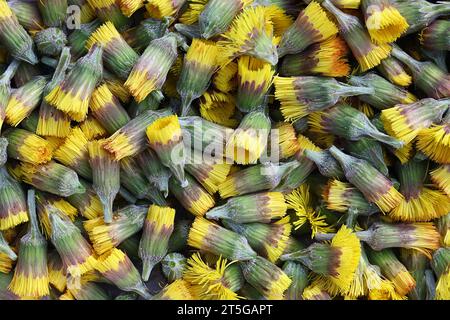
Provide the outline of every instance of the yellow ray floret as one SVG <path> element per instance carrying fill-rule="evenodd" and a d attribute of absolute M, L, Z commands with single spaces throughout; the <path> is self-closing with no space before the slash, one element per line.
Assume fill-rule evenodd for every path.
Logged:
<path fill-rule="evenodd" d="M 437 163 L 446 164 L 450 163 L 450 125 L 433 125 L 432 127 L 427 129 L 423 129 L 418 133 L 417 142 L 417 148 L 425 154 L 431 159 Z"/>
<path fill-rule="evenodd" d="M 395 220 L 412 222 L 423 221 L 430 221 L 447 214 L 450 210 L 450 200 L 447 195 L 439 190 L 434 190 L 424 187 L 417 195 L 409 199 L 403 199 L 388 215 Z"/>
<path fill-rule="evenodd" d="M 86 43 L 86 48 L 89 50 L 93 45 L 97 43 L 103 46 L 105 46 L 110 43 L 116 39 L 121 37 L 117 30 L 112 22 L 108 21 L 95 30 L 90 36 Z"/>
<path fill-rule="evenodd" d="M 212 268 L 206 263 L 202 259 L 199 253 L 195 253 L 188 259 L 187 264 L 188 265 L 182 277 L 187 281 L 190 282 L 195 290 L 195 296 L 200 299 L 205 300 L 237 300 L 239 296 L 224 285 L 224 274 L 227 267 L 233 263 L 221 258 L 216 262 L 216 269 Z"/>
<path fill-rule="evenodd" d="M 118 271 L 120 266 L 127 258 L 124 252 L 119 249 L 115 248 L 114 247 L 111 251 L 101 256 L 97 259 L 98 262 L 95 267 L 99 272 L 104 273 L 110 271 Z"/>
<path fill-rule="evenodd" d="M 442 165 L 430 173 L 431 178 L 434 183 L 449 196 L 450 196 L 450 165 Z"/>
<path fill-rule="evenodd" d="M 359 240 L 352 230 L 343 225 L 333 238 L 331 242 L 331 248 L 339 250 L 340 254 L 338 260 L 333 268 L 337 271 L 337 275 L 331 275 L 330 278 L 336 285 L 344 291 L 348 290 L 360 260 L 361 252 L 361 245 Z"/>
<path fill-rule="evenodd" d="M 181 127 L 177 115 L 172 115 L 170 116 L 164 117 L 157 120 L 147 127 L 146 132 L 148 139 L 151 144 L 167 145 L 171 142 L 177 142 L 180 138 L 182 134 L 181 131 Z"/>
<path fill-rule="evenodd" d="M 311 237 L 313 238 L 317 232 L 326 233 L 333 232 L 333 228 L 327 224 L 325 220 L 326 216 L 322 216 L 314 211 L 310 197 L 309 186 L 306 184 L 304 184 L 299 187 L 286 196 L 286 202 L 288 206 L 288 209 L 293 209 L 298 219 L 293 222 L 295 229 L 301 228 L 304 224 L 309 223 L 311 230 Z"/>
<path fill-rule="evenodd" d="M 31 275 L 27 275 L 19 274 L 16 272 L 8 288 L 14 293 L 20 297 L 41 297 L 45 296 L 49 294 L 49 283 L 48 276 L 34 277 Z"/>
<path fill-rule="evenodd" d="M 366 14 L 368 14 L 366 21 L 366 26 L 373 42 L 379 44 L 389 43 L 393 42 L 403 34 L 407 30 L 409 26 L 406 20 L 395 7 L 388 5 L 380 9 L 370 10 L 370 6 L 367 10 Z"/>

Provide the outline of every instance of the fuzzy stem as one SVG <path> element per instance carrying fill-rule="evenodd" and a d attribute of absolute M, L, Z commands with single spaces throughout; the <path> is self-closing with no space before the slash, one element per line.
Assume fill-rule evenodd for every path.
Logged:
<path fill-rule="evenodd" d="M 155 263 L 149 258 L 145 258 L 141 261 L 143 261 L 143 265 L 142 278 L 144 281 L 148 281 L 151 273 L 155 265 Z"/>
<path fill-rule="evenodd" d="M 360 86 L 362 87 L 354 86 L 342 83 L 339 83 L 339 85 L 336 91 L 337 94 L 342 97 L 352 96 L 361 95 L 368 94 L 366 95 L 371 95 L 375 93 L 374 89 L 370 87 L 368 87 Z"/>
<path fill-rule="evenodd" d="M 417 61 L 410 56 L 405 52 L 395 45 L 394 44 L 391 53 L 391 55 L 399 60 L 405 64 L 411 69 L 415 72 L 420 72 L 421 66 L 421 62 Z"/>
<path fill-rule="evenodd" d="M 191 94 L 187 94 L 189 95 L 183 96 L 181 98 L 181 116 L 183 117 L 188 116 L 191 110 L 191 105 L 194 99 L 193 98 Z"/>
<path fill-rule="evenodd" d="M 322 3 L 323 8 L 324 7 L 335 17 L 339 24 L 339 28 L 341 28 L 350 29 L 352 21 L 348 14 L 344 13 L 328 0 L 324 0 Z"/>
<path fill-rule="evenodd" d="M 29 189 L 27 194 L 27 198 L 28 210 L 30 221 L 30 231 L 33 236 L 40 236 L 39 225 L 37 218 L 36 210 L 35 195 L 35 190 L 33 189 Z"/>
<path fill-rule="evenodd" d="M 402 148 L 404 146 L 404 142 L 401 141 L 383 133 L 377 130 L 376 127 L 369 122 L 369 125 L 367 129 L 367 135 L 381 142 L 391 146 L 396 149 Z"/>
<path fill-rule="evenodd" d="M 57 82 L 58 82 L 62 81 L 65 76 L 65 72 L 66 72 L 71 60 L 70 47 L 64 47 L 61 53 L 60 58 L 53 75 L 52 80 L 52 81 Z"/>
<path fill-rule="evenodd" d="M 0 231 L 0 252 L 2 252 L 6 254 L 11 260 L 15 261 L 17 258 L 17 256 L 15 252 L 10 248 L 8 244 L 4 238 L 2 233 Z"/>
<path fill-rule="evenodd" d="M 336 147 L 334 145 L 329 148 L 329 151 L 333 156 L 341 165 L 344 170 L 345 171 L 349 170 L 354 162 L 355 162 L 354 158 L 348 155 L 347 155 L 341 151 Z"/>
<path fill-rule="evenodd" d="M 150 300 L 152 297 L 152 296 L 148 291 L 147 287 L 144 285 L 140 283 L 141 284 L 136 285 L 136 287 L 132 288 L 132 291 L 138 294 L 143 298 L 146 300 Z"/>
<path fill-rule="evenodd" d="M 229 216 L 227 208 L 227 204 L 224 204 L 224 205 L 216 207 L 212 209 L 206 213 L 206 216 L 208 219 L 217 220 L 221 218 L 228 218 Z"/>
<path fill-rule="evenodd" d="M 21 61 L 14 59 L 9 65 L 5 71 L 0 77 L 0 85 L 9 84 L 11 80 L 14 76 L 20 64 L 20 62 Z"/>

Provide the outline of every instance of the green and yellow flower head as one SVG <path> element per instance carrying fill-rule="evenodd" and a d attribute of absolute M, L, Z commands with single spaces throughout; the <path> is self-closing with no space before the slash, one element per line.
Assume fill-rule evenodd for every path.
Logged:
<path fill-rule="evenodd" d="M 79 127 L 74 127 L 61 145 L 55 150 L 54 154 L 54 158 L 63 164 L 69 167 L 75 171 L 84 178 L 88 179 L 92 179 L 92 171 L 89 162 L 88 144 L 89 142 L 83 132 Z"/>
<path fill-rule="evenodd" d="M 127 79 L 124 85 L 130 92 L 137 102 L 142 102 L 152 91 L 161 89 L 166 79 L 167 75 L 177 56 L 177 40 L 173 34 L 169 34 L 163 37 L 152 41 L 137 61 Z"/>
<path fill-rule="evenodd" d="M 251 248 L 246 238 L 243 236 L 222 227 L 202 217 L 197 217 L 194 221 L 189 233 L 188 240 L 188 245 L 206 252 L 209 252 L 231 260 L 237 260 L 241 261 L 255 258 L 257 255 L 255 251 Z"/>
<path fill-rule="evenodd" d="M 206 213 L 206 217 L 209 219 L 228 219 L 237 223 L 246 223 L 257 222 L 268 223 L 274 219 L 281 218 L 286 214 L 287 206 L 283 194 L 280 192 L 264 192 L 253 194 L 230 198 L 224 205 L 215 207 Z"/>
<path fill-rule="evenodd" d="M 365 242 L 373 249 L 379 251 L 388 248 L 407 248 L 417 250 L 430 257 L 431 257 L 430 252 L 438 249 L 440 245 L 439 240 L 439 234 L 435 226 L 431 223 L 425 222 L 389 224 L 387 223 L 375 222 L 368 230 L 355 232 L 359 239 Z"/>
<path fill-rule="evenodd" d="M 289 217 L 285 217 L 275 222 L 268 224 L 259 222 L 240 224 L 224 218 L 223 223 L 225 226 L 233 231 L 246 237 L 251 247 L 263 257 L 267 259 L 272 263 L 276 263 L 279 258 L 283 253 L 287 246 L 292 227 Z"/>
<path fill-rule="evenodd" d="M 380 64 L 382 60 L 388 57 L 392 49 L 390 45 L 385 43 L 381 44 L 377 44 L 373 43 L 367 30 L 363 27 L 358 18 L 349 14 L 343 12 L 332 4 L 329 0 L 325 0 L 322 5 L 337 19 L 339 26 L 339 31 L 341 35 L 346 41 L 352 52 L 359 64 L 361 71 L 365 71 L 371 69 Z"/>
<path fill-rule="evenodd" d="M 411 70 L 414 83 L 417 87 L 427 94 L 428 97 L 439 99 L 450 97 L 450 74 L 445 71 L 440 69 L 437 65 L 429 61 L 417 61 L 397 46 L 393 46 L 392 55 L 406 65 Z"/>
<path fill-rule="evenodd" d="M 324 190 L 323 194 L 323 198 L 326 203 L 327 208 L 331 210 L 344 213 L 350 210 L 354 210 L 363 215 L 368 215 L 375 213 L 379 211 L 378 207 L 375 204 L 367 202 L 363 194 L 356 188 L 349 183 L 338 181 L 340 180 L 330 180 Z"/>
<path fill-rule="evenodd" d="M 395 189 L 392 181 L 388 179 L 376 169 L 371 164 L 364 160 L 353 157 L 345 154 L 334 146 L 329 150 L 342 166 L 347 180 L 359 189 L 363 194 L 367 201 L 374 203 L 384 212 L 388 212 L 398 206 L 404 197 L 402 194 Z"/>
<path fill-rule="evenodd" d="M 447 195 L 443 192 L 439 190 L 435 190 L 424 185 L 426 176 L 426 163 L 410 160 L 409 162 L 398 167 L 398 173 L 400 184 L 400 192 L 403 194 L 404 198 L 397 207 L 392 210 L 388 215 L 393 219 L 399 221 L 406 221 L 410 222 L 427 221 L 438 218 L 448 213 L 450 209 L 450 201 Z"/>
<path fill-rule="evenodd" d="M 323 41 L 312 44 L 308 48 L 297 54 L 287 55 L 282 61 L 280 69 L 280 73 L 284 76 L 315 75 L 334 77 L 343 77 L 350 74 L 350 66 L 347 57 L 349 50 L 344 40 L 338 36 L 334 36 Z"/>
<path fill-rule="evenodd" d="M 40 104 L 39 115 L 36 131 L 37 134 L 43 136 L 47 136 L 63 138 L 69 135 L 71 128 L 71 120 L 70 116 L 62 111 L 57 109 L 49 104 L 44 98 Z M 45 96 L 50 92 L 64 80 L 65 75 L 70 63 L 71 56 L 69 47 L 64 47 L 61 52 L 59 60 L 54 73 L 50 82 L 49 81 L 44 89 L 43 94 Z"/>
<path fill-rule="evenodd" d="M 239 164 L 255 164 L 262 155 L 266 148 L 271 127 L 270 119 L 264 110 L 257 110 L 250 112 L 244 116 L 239 125 L 232 134 L 226 146 L 227 158 L 234 159 L 235 162 Z"/>
<path fill-rule="evenodd" d="M 412 82 L 412 78 L 405 70 L 404 66 L 395 57 L 389 56 L 381 61 L 381 62 L 377 67 L 378 71 L 387 79 L 392 83 L 396 85 L 404 87 L 408 87 Z"/>
<path fill-rule="evenodd" d="M 1 167 L 0 172 L 1 179 L 0 186 L 0 230 L 6 230 L 15 227 L 20 224 L 28 221 L 28 219 L 25 195 L 20 184 L 13 178 L 10 175 L 5 168 Z"/>
<path fill-rule="evenodd" d="M 89 49 L 95 44 L 102 46 L 104 51 L 103 54 L 103 60 L 105 64 L 105 67 L 112 71 L 121 79 L 127 79 L 128 76 L 139 57 L 136 52 L 132 49 L 119 33 L 112 22 L 109 21 L 105 23 L 92 33 L 86 43 L 86 48 Z"/>
<path fill-rule="evenodd" d="M 414 279 L 407 269 L 397 258 L 391 249 L 386 249 L 379 251 L 371 250 L 367 250 L 370 262 L 371 262 L 379 267 L 383 276 L 392 282 L 393 285 L 397 294 L 401 296 L 405 296 L 415 287 L 416 283 Z"/>
<path fill-rule="evenodd" d="M 215 201 L 213 197 L 193 178 L 189 175 L 186 175 L 185 177 L 188 183 L 186 187 L 184 187 L 173 177 L 170 178 L 169 183 L 169 190 L 173 195 L 180 203 L 184 208 L 195 216 L 202 216 L 210 209 L 214 207 Z"/>
<path fill-rule="evenodd" d="M 8 2 L 5 0 L 0 0 L 0 41 L 14 58 L 24 61 L 33 65 L 37 64 L 38 60 L 33 48 L 33 41 L 31 37 L 19 22 L 16 15 L 11 9 Z"/>
<path fill-rule="evenodd" d="M 107 84 L 103 84 L 97 88 L 93 93 L 90 105 L 90 110 L 92 113 L 93 117 L 97 119 L 107 131 L 110 134 L 114 134 L 118 130 L 127 124 L 131 120 L 127 112 L 122 106 L 118 98 L 112 93 Z"/>
<path fill-rule="evenodd" d="M 338 29 L 334 22 L 331 21 L 327 15 L 326 11 L 317 2 L 312 1 L 305 9 L 301 11 L 293 25 L 289 27 L 283 35 L 280 43 L 278 47 L 278 54 L 280 58 L 288 54 L 294 54 L 302 52 L 305 49 L 311 44 L 323 41 L 338 33 Z"/>
<path fill-rule="evenodd" d="M 190 291 L 190 286 L 188 282 L 182 279 L 178 279 L 162 289 L 159 293 L 153 296 L 152 300 L 195 300 Z"/>
<path fill-rule="evenodd" d="M 210 194 L 214 194 L 219 190 L 219 186 L 226 180 L 231 168 L 231 164 L 223 163 L 225 162 L 221 159 L 216 160 L 212 159 L 202 159 L 203 155 L 199 152 L 194 150 L 195 151 L 191 151 L 191 157 L 189 162 L 185 166 L 186 171 L 194 177 Z"/>
<path fill-rule="evenodd" d="M 200 29 L 200 33 L 203 38 L 208 39 L 227 31 L 234 19 L 241 10 L 253 2 L 253 0 L 232 0 L 230 1 L 216 0 L 207 2 L 198 17 L 198 21 Z"/>
<path fill-rule="evenodd" d="M 450 251 L 448 247 L 444 247 L 437 250 L 434 254 L 431 262 L 431 266 L 438 279 L 436 285 L 436 291 L 435 300 L 448 300 L 450 297 L 450 290 L 449 292 L 450 284 Z"/>
<path fill-rule="evenodd" d="M 8 139 L 8 156 L 15 159 L 35 165 L 38 165 L 50 161 L 52 157 L 52 150 L 49 145 L 48 141 L 29 131 L 17 128 L 12 128 L 5 131 L 3 135 Z"/>
<path fill-rule="evenodd" d="M 65 291 L 67 283 L 67 278 L 66 269 L 59 255 L 56 251 L 50 251 L 47 258 L 48 276 L 49 284 L 55 288 L 61 293 Z"/>
<path fill-rule="evenodd" d="M 157 111 L 147 110 L 132 119 L 125 125 L 104 141 L 103 146 L 108 152 L 112 154 L 115 160 L 119 161 L 124 158 L 129 156 L 133 156 L 138 154 L 147 148 L 147 142 L 146 129 L 155 121 L 160 118 L 168 116 L 172 113 L 167 109 L 163 109 Z"/>
<path fill-rule="evenodd" d="M 416 97 L 405 89 L 397 87 L 386 80 L 382 77 L 372 72 L 371 72 L 361 76 L 351 76 L 349 79 L 349 83 L 356 86 L 364 86 L 374 88 L 374 93 L 370 95 L 361 95 L 359 98 L 363 101 L 376 108 L 381 110 L 395 106 L 397 104 L 409 104 L 418 101 Z"/>
<path fill-rule="evenodd" d="M 306 224 L 310 227 L 311 231 L 311 238 L 313 238 L 317 232 L 327 233 L 333 231 L 333 229 L 326 221 L 326 216 L 322 215 L 313 208 L 313 204 L 310 193 L 310 189 L 308 184 L 302 184 L 301 186 L 291 192 L 290 194 L 286 195 L 286 201 L 288 209 L 294 210 L 295 216 L 295 220 L 292 222 L 295 229 L 299 229 Z"/>
<path fill-rule="evenodd" d="M 103 255 L 137 232 L 142 229 L 148 208 L 134 205 L 129 205 L 114 212 L 112 223 L 108 224 L 104 222 L 103 217 L 98 217 L 93 219 L 87 220 L 83 222 L 84 228 L 88 234 L 95 250 L 99 255 Z"/>
<path fill-rule="evenodd" d="M 187 184 L 185 177 L 184 168 L 186 159 L 182 133 L 180 123 L 176 115 L 171 115 L 169 116 L 163 117 L 155 121 L 147 127 L 146 132 L 150 147 L 155 151 L 162 164 L 169 168 L 172 171 L 173 175 L 184 188 Z"/>
<path fill-rule="evenodd" d="M 223 40 L 218 41 L 217 44 L 221 53 L 221 65 L 224 66 L 237 57 L 243 55 L 248 55 L 266 61 L 272 65 L 276 65 L 278 61 L 278 55 L 276 46 L 279 41 L 274 35 L 274 25 L 271 12 L 265 6 L 248 6 L 234 19 L 228 31 L 222 34 Z"/>
<path fill-rule="evenodd" d="M 8 1 L 8 5 L 17 18 L 20 24 L 32 35 L 41 30 L 42 30 L 44 25 L 42 17 L 38 7 L 36 3 L 19 1 Z"/>
<path fill-rule="evenodd" d="M 176 16 L 181 8 L 185 4 L 186 0 L 157 0 L 147 3 L 145 6 L 150 17 L 161 19 L 165 17 L 169 17 Z"/>
<path fill-rule="evenodd" d="M 102 76 L 103 68 L 102 60 L 103 50 L 100 46 L 94 45 L 85 56 L 79 59 L 67 75 L 63 82 L 54 88 L 50 93 L 45 96 L 46 101 L 53 106 L 69 115 L 74 120 L 80 122 L 86 119 L 91 96 Z"/>
<path fill-rule="evenodd" d="M 365 114 L 352 107 L 345 103 L 341 103 L 326 111 L 312 114 L 309 118 L 310 128 L 311 132 L 321 132 L 330 133 L 340 137 L 342 137 L 350 141 L 355 141 L 365 137 L 369 137 L 392 147 L 398 149 L 404 146 L 405 142 L 383 133 L 376 128 L 367 117 Z"/>
<path fill-rule="evenodd" d="M 314 112 L 326 109 L 336 104 L 340 98 L 373 93 L 373 89 L 360 86 L 354 86 L 339 82 L 332 78 L 313 76 L 288 77 L 288 78 L 275 76 L 274 80 L 275 90 L 275 98 L 280 101 L 281 107 L 281 112 L 286 120 L 291 121 L 296 121 Z"/>
<path fill-rule="evenodd" d="M 67 273 L 74 277 L 78 277 L 94 269 L 97 262 L 92 248 L 85 238 L 81 234 L 80 230 L 69 220 L 63 219 L 57 214 L 51 214 L 50 217 L 52 231 L 51 240 L 67 269 Z"/>
<path fill-rule="evenodd" d="M 361 244 L 357 237 L 350 229 L 343 225 L 332 239 L 331 243 L 314 243 L 307 248 L 281 257 L 282 260 L 294 260 L 299 261 L 314 272 L 324 276 L 343 291 L 347 291 L 349 288 L 359 263 L 361 252 Z"/>
<path fill-rule="evenodd" d="M 270 64 L 255 58 L 247 56 L 241 56 L 238 61 L 238 78 L 237 107 L 243 112 L 249 112 L 259 108 L 264 105 L 266 95 L 272 84 L 272 79 L 275 72 Z"/>
<path fill-rule="evenodd" d="M 78 193 L 82 193 L 85 191 L 83 186 L 80 183 L 76 172 L 69 168 L 53 161 L 48 162 L 48 163 L 36 166 L 26 163 L 21 163 L 20 170 L 22 173 L 22 181 L 31 185 L 39 190 L 44 191 L 65 197 Z"/>
<path fill-rule="evenodd" d="M 146 287 L 141 279 L 138 271 L 130 259 L 121 249 L 114 248 L 109 252 L 104 254 L 97 259 L 97 263 L 95 267 L 104 277 L 110 281 L 120 289 L 124 291 L 129 291 L 137 293 L 146 299 L 151 297 Z"/>
<path fill-rule="evenodd" d="M 87 147 L 89 155 L 89 162 L 92 169 L 93 187 L 97 194 L 103 205 L 104 217 L 105 223 L 112 223 L 113 203 L 115 198 L 120 188 L 120 163 L 114 160 L 112 155 L 105 150 L 102 146 L 103 141 L 92 141 L 88 143 Z"/>
<path fill-rule="evenodd" d="M 242 263 L 241 266 L 246 281 L 251 285 L 261 294 L 267 299 L 272 300 L 282 300 L 284 297 L 284 292 L 288 289 L 292 282 L 292 281 L 282 269 L 269 261 L 261 257 L 258 257 Z"/>
<path fill-rule="evenodd" d="M 208 263 L 204 262 L 198 251 L 192 255 L 187 261 L 187 265 L 183 274 L 183 279 L 190 283 L 190 290 L 195 298 L 203 300 L 237 300 L 239 297 L 236 292 L 232 290 L 226 281 L 225 274 L 226 271 L 233 262 L 229 262 L 225 259 L 219 258 L 215 264 L 215 268 L 211 267 Z"/>
<path fill-rule="evenodd" d="M 428 128 L 435 122 L 440 121 L 444 112 L 448 109 L 448 103 L 444 100 L 436 100 L 432 98 L 426 98 L 410 104 L 398 104 L 394 107 L 382 110 L 380 118 L 387 133 L 391 136 L 402 141 L 406 144 L 414 140 L 422 129 Z"/>
<path fill-rule="evenodd" d="M 447 15 L 450 11 L 450 7 L 447 2 L 438 3 L 434 3 L 424 0 L 420 0 L 412 2 L 407 0 L 394 0 L 396 1 L 391 1 L 391 5 L 393 5 L 407 21 L 409 26 L 405 33 L 405 34 L 409 34 L 414 33 L 421 30 L 429 25 L 433 21 L 438 17 Z"/>
<path fill-rule="evenodd" d="M 392 5 L 390 0 L 363 0 L 361 8 L 364 14 L 366 27 L 372 40 L 377 44 L 381 44 L 394 42 L 398 38 L 407 30 L 409 26 L 406 19 L 401 14 L 396 7 Z"/>
<path fill-rule="evenodd" d="M 120 8 L 122 12 L 126 17 L 130 17 L 131 16 L 138 10 L 144 6 L 145 2 L 144 0 L 121 0 L 119 1 L 118 1 Z"/>
<path fill-rule="evenodd" d="M 185 56 L 180 76 L 177 85 L 177 92 L 180 94 L 182 103 L 181 114 L 182 116 L 186 116 L 189 112 L 192 101 L 200 97 L 206 91 L 212 76 L 219 66 L 219 48 L 214 42 L 197 39 L 194 38 Z"/>
<path fill-rule="evenodd" d="M 148 281 L 153 267 L 161 261 L 167 253 L 168 249 L 168 242 L 174 228 L 175 210 L 169 207 L 162 207 L 155 205 L 151 205 L 149 208 L 147 217 L 144 224 L 143 233 L 139 247 L 139 256 L 143 263 L 143 273 L 142 277 L 144 281 Z"/>
<path fill-rule="evenodd" d="M 16 127 L 27 117 L 31 114 L 34 109 L 38 106 L 41 100 L 45 87 L 47 83 L 47 78 L 44 76 L 36 76 L 29 81 L 24 85 L 19 88 L 12 93 L 7 104 L 5 112 L 6 116 L 5 121 L 10 125 Z"/>
<path fill-rule="evenodd" d="M 441 165 L 430 173 L 431 178 L 434 183 L 443 191 L 449 196 L 450 196 L 450 165 Z"/>

